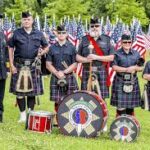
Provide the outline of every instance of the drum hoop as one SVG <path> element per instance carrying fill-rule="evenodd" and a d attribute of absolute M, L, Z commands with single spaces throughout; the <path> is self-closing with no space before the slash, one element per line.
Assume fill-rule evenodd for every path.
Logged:
<path fill-rule="evenodd" d="M 56 114 L 52 112 L 42 111 L 31 111 L 30 110 L 29 115 L 34 116 L 45 117 L 50 116 L 54 116 Z"/>

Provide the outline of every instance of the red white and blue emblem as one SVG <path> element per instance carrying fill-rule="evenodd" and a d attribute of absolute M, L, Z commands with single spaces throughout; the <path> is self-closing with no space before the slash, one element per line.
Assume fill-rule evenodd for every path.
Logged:
<path fill-rule="evenodd" d="M 117 140 L 117 141 L 119 140 L 129 142 L 131 142 L 135 140 L 139 134 L 140 130 L 140 126 L 138 122 L 135 118 L 135 117 L 127 115 L 122 115 L 124 116 L 121 116 L 115 119 L 111 125 L 110 130 L 110 135 L 111 139 Z"/>
<path fill-rule="evenodd" d="M 103 122 L 103 112 L 99 101 L 93 96 L 87 93 L 88 92 L 77 92 L 70 95 L 64 98 L 64 99 L 60 105 L 58 111 L 57 116 L 58 120 L 58 124 L 62 133 L 66 135 L 76 136 L 87 137 L 93 137 L 97 136 L 98 132 L 101 130 Z"/>

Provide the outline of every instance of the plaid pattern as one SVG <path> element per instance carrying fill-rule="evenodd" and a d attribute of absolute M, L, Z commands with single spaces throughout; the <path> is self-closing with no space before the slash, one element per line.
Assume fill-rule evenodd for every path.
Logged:
<path fill-rule="evenodd" d="M 12 74 L 11 78 L 10 89 L 10 93 L 12 93 L 18 96 L 31 96 L 42 95 L 43 93 L 43 86 L 41 76 L 41 74 L 38 78 L 37 73 L 37 69 L 36 71 L 35 67 L 31 67 L 31 74 L 33 82 L 33 90 L 34 91 L 25 93 L 19 92 L 17 92 L 16 89 L 16 85 L 19 75 L 19 71 L 21 68 L 23 66 L 17 63 L 15 63 L 16 69 L 17 67 L 17 72 L 16 74 Z"/>
<path fill-rule="evenodd" d="M 99 84 L 100 86 L 100 90 L 102 98 L 104 99 L 109 97 L 109 88 L 106 84 L 107 74 L 105 66 L 99 66 L 98 68 L 97 66 L 97 71 L 95 71 L 93 72 L 97 75 Z M 87 90 L 87 86 L 89 77 L 89 67 L 83 67 L 82 78 L 81 89 L 83 90 Z"/>
<path fill-rule="evenodd" d="M 66 93 L 60 88 L 59 87 L 57 84 L 58 78 L 56 77 L 52 74 L 50 84 L 50 99 L 51 101 L 55 101 L 55 103 L 60 103 L 62 100 L 64 96 L 69 95 L 73 92 L 79 89 L 78 88 L 77 82 L 74 76 L 72 75 L 74 74 L 70 74 L 66 76 L 66 79 L 68 84 L 68 88 Z"/>
<path fill-rule="evenodd" d="M 147 86 L 147 94 L 148 98 L 149 110 L 150 112 L 150 83 L 148 83 Z"/>
<path fill-rule="evenodd" d="M 141 99 L 140 90 L 139 86 L 138 79 L 139 78 L 135 77 L 136 78 L 135 80 L 135 84 L 133 86 L 133 91 L 130 93 L 125 93 L 123 90 L 123 82 L 122 77 L 115 76 L 112 87 L 111 104 L 111 105 L 115 106 L 119 108 L 130 108 L 139 107 L 141 104 Z"/>

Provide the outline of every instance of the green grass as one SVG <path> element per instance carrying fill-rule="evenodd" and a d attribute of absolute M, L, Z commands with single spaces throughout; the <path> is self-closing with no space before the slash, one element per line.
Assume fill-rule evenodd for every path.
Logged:
<path fill-rule="evenodd" d="M 18 108 L 14 107 L 15 101 L 15 96 L 9 93 L 9 77 L 7 80 L 5 96 L 4 103 L 5 108 L 4 117 L 4 123 L 0 124 L 0 150 L 97 150 L 101 149 L 108 150 L 136 150 L 134 149 L 141 150 L 149 150 L 150 140 L 150 112 L 145 111 L 139 108 L 135 110 L 136 114 L 136 116 L 141 125 L 141 131 L 140 135 L 135 142 L 131 143 L 127 143 L 114 141 L 110 140 L 108 132 L 96 138 L 90 139 L 74 137 L 68 137 L 61 134 L 57 128 L 54 128 L 51 134 L 42 134 L 29 131 L 26 131 L 25 128 L 24 124 L 18 124 L 17 122 L 19 117 L 19 113 Z M 36 105 L 36 110 L 40 110 L 53 111 L 53 103 L 49 101 L 49 78 L 45 78 L 44 80 L 45 88 L 45 93 L 44 95 L 40 97 L 41 103 L 40 107 Z M 110 107 L 109 100 L 107 101 L 109 112 L 108 127 L 110 127 L 111 122 L 114 120 L 115 116 L 115 108 L 111 106 Z M 144 82 L 141 78 L 141 74 L 139 75 L 140 79 L 140 84 L 143 89 Z"/>

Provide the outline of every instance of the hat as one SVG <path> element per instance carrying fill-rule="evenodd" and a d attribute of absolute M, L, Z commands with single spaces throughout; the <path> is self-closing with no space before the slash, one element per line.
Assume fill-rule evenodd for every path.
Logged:
<path fill-rule="evenodd" d="M 121 38 L 121 40 L 131 40 L 131 35 L 127 34 L 123 34 Z"/>
<path fill-rule="evenodd" d="M 95 18 L 91 18 L 90 20 L 90 24 L 99 24 L 100 23 L 98 18 L 97 17 Z"/>
<path fill-rule="evenodd" d="M 66 29 L 64 25 L 61 25 L 57 26 L 57 31 L 66 31 Z"/>
<path fill-rule="evenodd" d="M 3 17 L 3 14 L 0 13 L 0 19 L 4 18 Z"/>
<path fill-rule="evenodd" d="M 27 18 L 31 16 L 32 16 L 30 12 L 26 11 L 27 12 L 22 12 L 22 18 Z"/>

